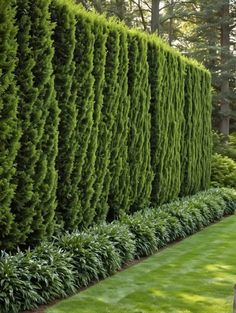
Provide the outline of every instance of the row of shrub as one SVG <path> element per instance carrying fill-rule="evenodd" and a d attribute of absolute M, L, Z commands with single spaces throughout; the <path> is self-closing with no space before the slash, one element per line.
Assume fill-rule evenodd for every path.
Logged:
<path fill-rule="evenodd" d="M 93 223 L 116 218 L 122 212 L 136 211 L 150 205 L 151 199 L 154 204 L 163 203 L 181 195 L 188 195 L 208 188 L 210 180 L 211 138 L 210 128 L 211 112 L 211 101 L 210 74 L 203 66 L 182 56 L 162 42 L 160 38 L 129 29 L 113 20 L 106 20 L 104 16 L 86 12 L 72 1 L 66 0 L 9 0 L 0 2 L 0 114 L 1 118 L 0 133 L 0 229 L 0 247 L 9 249 L 18 244 L 33 244 L 50 237 L 56 224 L 62 225 L 66 230 L 81 229 Z"/>
<path fill-rule="evenodd" d="M 234 214 L 236 207 L 236 193 L 234 189 L 221 188 L 199 193 L 192 197 L 184 198 L 157 208 L 147 209 L 142 212 L 136 212 L 133 216 L 124 215 L 121 220 L 108 224 L 101 224 L 82 232 L 77 231 L 60 236 L 51 243 L 43 243 L 33 250 L 23 252 L 19 251 L 13 255 L 2 251 L 0 259 L 0 313 L 16 313 L 22 310 L 32 309 L 44 303 L 73 294 L 78 289 L 105 277 L 115 272 L 128 262 L 134 259 L 150 255 L 169 243 L 186 237 L 196 232 L 227 215 Z"/>

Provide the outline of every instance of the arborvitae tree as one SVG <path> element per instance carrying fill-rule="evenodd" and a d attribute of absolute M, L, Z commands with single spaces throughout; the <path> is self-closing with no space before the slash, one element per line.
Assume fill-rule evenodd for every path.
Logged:
<path fill-rule="evenodd" d="M 119 89 L 118 84 L 119 54 L 119 33 L 117 27 L 115 27 L 113 23 L 110 23 L 109 28 L 109 32 L 106 44 L 107 54 L 105 68 L 105 76 L 104 97 L 103 101 L 102 114 L 99 126 L 98 141 L 98 146 L 96 156 L 96 160 L 95 169 L 96 173 L 95 192 L 91 204 L 94 209 L 95 207 L 95 220 L 100 221 L 105 219 L 107 214 L 108 209 L 107 200 L 111 178 L 109 171 L 110 156 L 113 126 L 115 121 L 118 105 L 118 93 Z"/>
<path fill-rule="evenodd" d="M 169 201 L 175 198 L 179 195 L 181 183 L 181 159 L 182 129 L 183 117 L 184 95 L 184 79 L 185 69 L 179 57 L 172 52 L 170 52 L 166 55 L 168 66 L 168 88 L 166 102 L 165 106 L 167 110 L 164 114 L 168 117 L 164 126 L 167 132 L 166 135 L 166 147 L 167 147 L 165 155 L 163 159 L 163 175 L 159 185 L 158 200 L 160 203 Z M 156 134 L 152 134 L 153 137 Z"/>
<path fill-rule="evenodd" d="M 83 224 L 83 211 L 81 205 L 81 199 L 82 195 L 78 187 L 82 178 L 82 170 L 87 154 L 87 150 L 93 126 L 94 96 L 93 85 L 94 87 L 93 66 L 94 42 L 93 25 L 92 18 L 86 15 L 87 13 L 75 8 L 76 12 L 76 42 L 74 56 L 76 67 L 73 78 L 73 86 L 77 91 L 76 107 L 77 111 L 77 122 L 74 134 L 73 144 L 75 144 L 75 154 L 73 167 L 71 175 L 71 181 L 72 187 L 69 200 L 67 205 L 64 209 L 63 216 L 64 218 L 65 228 L 71 230 L 79 225 Z"/>
<path fill-rule="evenodd" d="M 202 75 L 201 96 L 201 102 L 202 128 L 203 126 L 202 132 L 203 136 L 202 145 L 202 153 L 201 157 L 202 163 L 202 174 L 201 189 L 208 189 L 210 185 L 211 171 L 211 165 L 212 143 L 212 132 L 211 123 L 212 107 L 211 102 L 212 104 L 211 83 L 211 77 L 210 72 L 204 71 L 200 74 Z"/>
<path fill-rule="evenodd" d="M 129 127 L 128 146 L 128 153 L 130 172 L 130 200 L 131 208 L 133 211 L 144 207 L 149 204 L 153 177 L 151 166 L 151 152 L 150 145 L 151 123 L 151 117 L 149 112 L 150 106 L 150 88 L 148 78 L 147 48 L 147 42 L 145 37 L 135 33 L 129 33 L 128 38 L 129 53 L 128 90 L 130 97 Z"/>
<path fill-rule="evenodd" d="M 51 9 L 52 19 L 55 23 L 54 36 L 53 36 L 55 51 L 53 62 L 55 77 L 55 85 L 59 107 L 61 111 L 61 117 L 59 125 L 59 138 L 57 164 L 58 175 L 57 198 L 58 202 L 57 213 L 58 222 L 62 222 L 67 216 L 71 201 L 71 194 L 77 193 L 77 186 L 72 183 L 72 175 L 74 164 L 75 155 L 77 147 L 76 136 L 75 132 L 77 123 L 77 108 L 76 104 L 77 98 L 77 91 L 74 80 L 75 66 L 75 62 L 74 53 L 76 41 L 75 34 L 76 25 L 75 14 L 66 1 L 62 0 L 62 1 L 57 0 L 52 2 Z"/>
<path fill-rule="evenodd" d="M 101 112 L 103 103 L 103 92 L 105 80 L 106 47 L 107 33 L 107 26 L 105 21 L 101 21 L 101 17 L 95 16 L 94 18 L 93 31 L 95 36 L 93 61 L 94 65 L 92 74 L 93 74 L 95 80 L 94 85 L 94 103 L 93 122 L 93 126 L 88 147 L 87 154 L 82 171 L 82 178 L 79 185 L 83 214 L 83 225 L 87 226 L 91 224 L 94 218 L 95 214 L 95 207 L 91 205 L 91 201 L 95 191 L 94 189 L 94 185 L 96 178 L 95 164 L 96 160 L 96 155 L 98 144 L 98 135 L 101 116 Z"/>
<path fill-rule="evenodd" d="M 50 19 L 50 14 L 49 10 L 50 0 L 33 0 L 30 7 L 32 28 L 31 29 L 31 46 L 35 61 L 35 65 L 33 71 L 35 87 L 38 88 L 38 96 L 35 103 L 35 108 L 32 114 L 31 123 L 35 124 L 35 132 L 37 132 L 38 142 L 36 147 L 37 153 L 37 158 L 34 176 L 34 193 L 32 201 L 34 201 L 35 211 L 34 219 L 32 225 L 32 240 L 36 241 L 40 240 L 46 236 L 51 234 L 53 230 L 53 219 L 56 206 L 56 197 L 57 175 L 55 164 L 55 160 L 57 155 L 58 137 L 58 120 L 59 111 L 55 93 L 52 61 L 54 53 L 52 37 L 52 23 Z"/>
<path fill-rule="evenodd" d="M 36 126 L 33 122 L 31 116 L 33 111 L 37 110 L 35 103 L 38 93 L 37 88 L 34 87 L 34 78 L 32 70 L 35 65 L 32 51 L 30 47 L 30 34 L 31 30 L 30 5 L 28 0 L 17 0 L 17 9 L 16 20 L 18 27 L 18 32 L 17 36 L 18 48 L 17 52 L 19 61 L 16 70 L 17 81 L 19 88 L 19 95 L 18 116 L 22 134 L 20 141 L 20 148 L 17 155 L 16 162 L 16 173 L 14 178 L 16 186 L 14 197 L 11 205 L 13 214 L 15 215 L 15 219 L 11 235 L 8 239 L 14 242 L 15 245 L 24 243 L 31 230 L 31 226 L 34 213 L 34 206 L 32 202 L 35 164 L 37 152 L 36 145 L 38 141 L 37 134 Z"/>
<path fill-rule="evenodd" d="M 197 66 L 191 63 L 186 65 L 185 84 L 185 93 L 184 116 L 182 150 L 182 176 L 181 195 L 186 195 L 193 194 L 200 190 L 205 189 L 209 187 L 210 174 L 211 140 L 211 86 L 210 88 L 211 80 L 210 75 L 206 70 L 197 68 Z"/>
<path fill-rule="evenodd" d="M 192 72 L 192 68 L 189 63 L 186 67 L 185 82 L 185 91 L 184 114 L 184 121 L 182 131 L 183 135 L 182 136 L 182 161 L 181 165 L 182 169 L 182 182 L 180 194 L 184 196 L 185 195 L 193 193 L 194 190 L 192 181 L 194 180 L 193 172 L 192 174 L 191 170 L 191 166 L 192 158 L 191 160 L 192 153 L 192 149 L 193 141 L 192 143 L 193 126 L 192 122 L 194 118 L 193 113 L 193 99 Z"/>
<path fill-rule="evenodd" d="M 10 206 L 15 188 L 12 178 L 15 172 L 15 160 L 17 151 L 19 147 L 19 142 L 20 132 L 17 120 L 17 108 L 18 100 L 16 84 L 14 75 L 17 59 L 17 47 L 15 19 L 15 1 L 7 0 L 9 1 L 0 1 L 0 143 L 0 196 L 0 227 L 1 231 L 0 240 L 0 247 L 3 248 L 12 246 L 10 242 L 5 242 L 5 236 L 9 234 L 11 226 L 14 221 L 14 216 L 11 211 Z"/>
<path fill-rule="evenodd" d="M 164 52 L 161 45 L 156 45 L 155 39 L 150 41 L 148 47 L 149 78 L 149 80 L 151 91 L 150 109 L 151 117 L 151 136 L 150 140 L 151 146 L 151 163 L 154 175 L 152 186 L 152 192 L 151 196 L 153 204 L 158 202 L 157 196 L 160 183 L 161 172 L 161 155 L 164 150 L 163 143 L 160 150 L 160 144 L 163 139 L 163 135 L 162 131 L 163 127 L 161 121 L 164 117 L 164 104 L 162 101 L 161 92 L 164 87 L 163 85 L 164 73 L 164 67 L 166 62 Z"/>
<path fill-rule="evenodd" d="M 129 208 L 129 195 L 130 191 L 129 184 L 130 184 L 129 177 L 128 150 L 127 141 L 129 128 L 129 115 L 130 103 L 128 93 L 128 55 L 127 32 L 121 26 L 120 31 L 120 45 L 119 60 L 118 79 L 119 85 L 118 106 L 116 120 L 114 124 L 112 133 L 111 152 L 110 163 L 109 167 L 111 180 L 108 200 L 109 208 L 108 219 L 111 220 L 117 218 L 122 210 L 123 211 L 127 212 Z"/>
<path fill-rule="evenodd" d="M 149 58 L 148 56 L 150 70 L 149 75 L 149 79 L 151 87 L 151 104 L 152 126 L 151 144 L 152 154 L 152 167 L 155 175 L 154 178 L 152 192 L 152 199 L 153 203 L 163 203 L 178 196 L 180 190 L 181 180 L 181 144 L 184 97 L 184 66 L 179 56 L 168 50 L 164 51 L 161 47 L 161 43 L 157 46 L 158 41 L 154 39 L 154 42 L 149 44 Z"/>

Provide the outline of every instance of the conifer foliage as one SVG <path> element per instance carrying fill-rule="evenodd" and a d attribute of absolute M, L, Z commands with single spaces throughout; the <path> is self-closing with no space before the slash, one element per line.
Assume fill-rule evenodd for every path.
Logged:
<path fill-rule="evenodd" d="M 17 151 L 19 147 L 19 140 L 20 134 L 19 125 L 17 119 L 17 110 L 18 100 L 16 82 L 14 78 L 14 73 L 17 61 L 17 48 L 16 33 L 17 29 L 15 25 L 15 1 L 0 1 L 0 143 L 0 223 L 1 232 L 0 237 L 0 246 L 6 247 L 5 237 L 9 234 L 14 221 L 14 216 L 11 211 L 11 201 L 13 197 L 15 186 L 13 182 L 13 176 L 15 172 L 15 160 Z"/>
<path fill-rule="evenodd" d="M 155 36 L 141 33 L 127 28 L 113 19 L 107 21 L 104 16 L 85 11 L 71 0 L 10 0 L 0 2 L 0 152 L 0 223 L 1 229 L 0 246 L 10 248 L 20 244 L 34 244 L 52 235 L 55 224 L 68 231 L 85 228 L 95 223 L 118 218 L 124 214 L 143 209 L 151 203 L 155 205 L 169 201 L 181 195 L 189 195 L 208 188 L 210 177 L 211 147 L 211 78 L 206 69 L 197 63 L 182 56 Z"/>
<path fill-rule="evenodd" d="M 87 157 L 86 157 L 82 171 L 82 178 L 79 185 L 79 189 L 81 193 L 81 202 L 83 213 L 83 222 L 84 226 L 89 225 L 93 222 L 95 215 L 94 199 L 96 201 L 97 184 L 95 185 L 97 176 L 95 171 L 96 165 L 96 155 L 99 142 L 99 137 L 98 137 L 101 119 L 101 115 L 103 103 L 103 93 L 105 81 L 106 48 L 107 32 L 107 27 L 106 23 L 96 16 L 94 19 L 93 30 L 95 38 L 94 45 L 93 66 L 93 70 L 92 74 L 94 78 L 94 99 L 93 122 L 93 127 L 91 131 L 87 152 Z"/>
<path fill-rule="evenodd" d="M 98 141 L 98 146 L 96 154 L 96 163 L 95 168 L 97 176 L 95 184 L 95 193 L 92 202 L 95 212 L 95 219 L 98 221 L 102 221 L 106 217 L 108 210 L 107 199 L 108 201 L 109 190 L 111 179 L 109 168 L 111 151 L 111 142 L 113 133 L 112 132 L 117 113 L 119 96 L 118 95 L 119 88 L 118 81 L 119 57 L 119 52 L 120 38 L 118 29 L 114 25 L 113 23 L 110 23 L 108 37 L 106 43 L 106 51 L 107 51 L 105 67 L 105 76 L 104 93 L 102 110 L 102 114 L 99 126 Z"/>
<path fill-rule="evenodd" d="M 127 144 L 129 131 L 129 123 L 130 99 L 128 93 L 128 49 L 127 34 L 124 28 L 120 27 L 120 46 L 119 57 L 118 80 L 118 106 L 116 120 L 113 126 L 112 135 L 110 164 L 109 167 L 111 181 L 108 200 L 109 209 L 108 213 L 110 221 L 111 220 L 120 216 L 120 211 L 128 211 L 129 207 L 130 182 L 128 158 L 128 148 Z"/>
<path fill-rule="evenodd" d="M 33 52 L 31 46 L 31 28 L 32 26 L 30 14 L 30 4 L 28 0 L 18 0 L 17 5 L 17 10 L 16 19 L 18 26 L 17 40 L 18 46 L 17 54 L 18 56 L 18 62 L 16 70 L 17 80 L 19 91 L 18 119 L 22 134 L 20 141 L 20 148 L 18 152 L 16 160 L 17 168 L 16 174 L 14 178 L 16 186 L 16 189 L 12 203 L 12 211 L 15 217 L 13 228 L 10 236 L 7 240 L 13 240 L 19 244 L 24 242 L 31 231 L 31 226 L 34 214 L 35 205 L 33 200 L 34 178 L 35 165 L 38 153 L 37 149 L 38 139 L 38 135 L 36 112 L 35 104 L 38 96 L 38 90 L 34 85 L 34 80 L 33 69 L 35 65 L 35 60 L 33 56 Z"/>
<path fill-rule="evenodd" d="M 150 134 L 151 128 L 151 117 L 149 112 L 150 106 L 150 88 L 148 80 L 149 67 L 147 61 L 147 42 L 146 38 L 135 33 L 131 33 L 128 37 L 129 55 L 128 87 L 128 91 L 130 98 L 129 126 L 128 145 L 128 156 L 130 171 L 130 206 L 134 211 L 144 207 L 149 204 L 149 202 L 152 186 L 153 174 L 151 166 Z"/>
<path fill-rule="evenodd" d="M 76 24 L 75 13 L 62 1 L 53 1 L 50 8 L 52 16 L 52 20 L 55 24 L 54 34 L 53 36 L 55 51 L 53 62 L 55 77 L 55 87 L 57 94 L 57 98 L 60 110 L 61 117 L 59 125 L 59 137 L 57 163 L 58 176 L 57 197 L 58 202 L 57 211 L 57 217 L 59 224 L 66 220 L 67 214 L 69 221 L 71 218 L 71 197 L 76 191 L 76 185 L 72 183 L 72 174 L 74 165 L 75 155 L 77 148 L 76 137 L 77 115 L 78 110 L 76 105 L 77 95 L 76 82 L 74 81 L 75 67 L 75 60 L 74 55 L 76 40 L 75 34 L 76 28 Z"/>
<path fill-rule="evenodd" d="M 32 122 L 35 126 L 35 130 L 37 138 L 36 151 L 37 149 L 36 163 L 33 178 L 33 195 L 32 200 L 34 208 L 34 216 L 32 224 L 32 233 L 31 240 L 39 241 L 53 232 L 54 217 L 56 205 L 56 197 L 57 175 L 55 164 L 58 148 L 58 130 L 59 112 L 54 82 L 54 77 L 52 61 L 54 54 L 54 50 L 52 36 L 53 26 L 49 10 L 50 0 L 36 0 L 30 1 L 31 31 L 31 38 L 30 42 L 35 64 L 32 70 L 34 77 L 34 84 L 38 91 L 37 98 L 34 105 L 34 109 L 32 113 Z"/>

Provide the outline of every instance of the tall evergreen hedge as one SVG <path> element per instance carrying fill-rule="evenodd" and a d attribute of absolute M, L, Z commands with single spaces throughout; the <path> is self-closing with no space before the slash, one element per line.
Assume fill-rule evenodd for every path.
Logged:
<path fill-rule="evenodd" d="M 120 26 L 120 46 L 119 57 L 118 80 L 118 105 L 116 119 L 113 128 L 112 133 L 111 152 L 109 169 L 110 177 L 110 186 L 108 199 L 109 211 L 108 210 L 109 220 L 119 217 L 121 211 L 127 212 L 129 209 L 130 181 L 128 157 L 128 145 L 129 123 L 130 99 L 128 93 L 128 49 L 127 34 L 124 28 Z"/>
<path fill-rule="evenodd" d="M 37 108 L 36 106 L 36 100 L 38 96 L 38 90 L 34 85 L 34 80 L 33 69 L 35 66 L 35 61 L 31 45 L 31 36 L 32 26 L 30 14 L 30 4 L 28 0 L 17 0 L 17 7 L 16 20 L 18 25 L 17 37 L 18 47 L 17 54 L 19 59 L 16 70 L 17 81 L 19 92 L 18 118 L 22 133 L 20 141 L 20 148 L 16 158 L 17 170 L 14 178 L 16 186 L 14 197 L 11 206 L 15 219 L 10 236 L 7 240 L 20 244 L 24 243 L 31 231 L 32 222 L 35 211 L 34 201 L 32 201 L 33 196 L 35 164 L 37 159 L 37 151 L 36 147 L 38 142 L 37 127 L 35 116 Z"/>
<path fill-rule="evenodd" d="M 17 42 L 16 37 L 17 29 L 15 23 L 15 1 L 10 0 L 8 1 L 0 1 L 0 230 L 0 246 L 3 247 L 10 246 L 12 242 L 6 242 L 5 237 L 9 234 L 14 223 L 14 216 L 11 210 L 11 203 L 15 189 L 15 185 L 13 181 L 13 176 L 15 173 L 15 164 L 16 154 L 19 147 L 19 140 L 20 134 L 19 123 L 17 120 L 17 115 L 18 95 L 14 73 L 17 62 Z"/>
<path fill-rule="evenodd" d="M 70 231 L 79 228 L 83 228 L 95 223 L 118 218 L 122 213 L 135 211 L 152 204 L 163 203 L 179 196 L 192 194 L 209 187 L 211 154 L 211 75 L 199 64 L 182 56 L 155 36 L 131 30 L 113 20 L 107 21 L 104 16 L 85 11 L 72 0 L 10 0 L 0 2 L 0 136 L 1 140 L 0 155 L 0 223 L 1 229 L 0 246 L 10 248 L 23 243 L 35 243 L 52 235 L 56 223 Z"/>
<path fill-rule="evenodd" d="M 76 133 L 78 109 L 77 108 L 77 82 L 74 80 L 75 70 L 76 69 L 74 51 L 75 53 L 76 38 L 75 34 L 76 30 L 76 23 L 75 14 L 66 3 L 65 1 L 53 1 L 50 7 L 52 16 L 52 20 L 55 24 L 54 34 L 53 36 L 55 51 L 53 62 L 55 77 L 55 86 L 59 107 L 61 111 L 61 117 L 59 125 L 59 137 L 57 163 L 58 177 L 57 198 L 58 202 L 57 211 L 57 218 L 59 223 L 62 223 L 67 220 L 67 214 L 69 221 L 71 218 L 70 212 L 73 205 L 71 202 L 72 201 L 72 197 L 77 191 L 77 186 L 72 180 L 72 176 L 77 148 L 77 142 Z"/>
<path fill-rule="evenodd" d="M 98 145 L 96 155 L 96 160 L 95 169 L 96 173 L 95 192 L 91 203 L 95 211 L 95 220 L 99 222 L 105 219 L 108 211 L 108 206 L 107 202 L 108 198 L 111 179 L 109 168 L 111 151 L 112 132 L 117 113 L 119 96 L 118 95 L 119 89 L 118 80 L 119 58 L 119 54 L 120 36 L 118 30 L 111 21 L 108 28 L 108 36 L 106 42 L 106 52 L 105 75 L 105 82 L 103 92 L 103 103 L 101 117 L 99 125 L 98 138 Z"/>
<path fill-rule="evenodd" d="M 182 132 L 183 133 L 182 140 L 182 160 L 181 164 L 182 170 L 182 174 L 181 195 L 187 195 L 196 193 L 197 191 L 207 189 L 210 183 L 211 161 L 211 152 L 212 146 L 210 133 L 211 125 L 211 81 L 209 73 L 199 69 L 191 63 L 186 65 L 185 84 L 184 120 Z"/>
<path fill-rule="evenodd" d="M 128 93 L 130 97 L 129 127 L 128 142 L 128 159 L 130 170 L 130 208 L 134 211 L 144 207 L 149 204 L 152 186 L 153 174 L 151 166 L 150 133 L 151 135 L 151 117 L 149 112 L 150 106 L 150 88 L 148 79 L 149 73 L 149 68 L 147 60 L 147 41 L 146 37 L 140 35 L 135 32 L 128 35 L 129 62 L 128 77 Z"/>
<path fill-rule="evenodd" d="M 37 149 L 36 164 L 34 171 L 33 194 L 32 200 L 34 208 L 34 216 L 31 228 L 32 234 L 29 241 L 38 241 L 48 236 L 53 232 L 54 216 L 57 203 L 56 197 L 57 175 L 55 164 L 58 148 L 58 119 L 59 112 L 54 83 L 54 77 L 52 61 L 54 55 L 53 40 L 52 42 L 53 26 L 49 10 L 50 0 L 35 0 L 30 3 L 31 29 L 31 38 L 30 43 L 32 51 L 34 57 L 35 65 L 32 70 L 34 77 L 34 85 L 38 90 L 38 95 L 34 105 L 34 109 L 32 113 L 32 122 L 35 126 L 35 130 L 37 138 L 36 151 Z"/>
<path fill-rule="evenodd" d="M 74 49 L 75 71 L 73 77 L 73 86 L 77 91 L 76 105 L 77 115 L 77 120 L 74 135 L 75 154 L 73 167 L 71 175 L 71 183 L 73 187 L 69 195 L 69 200 L 67 206 L 64 211 L 64 216 L 65 228 L 71 230 L 83 224 L 82 194 L 79 189 L 79 184 L 81 183 L 83 167 L 87 156 L 87 151 L 92 131 L 93 125 L 94 99 L 94 92 L 93 85 L 94 87 L 93 67 L 94 45 L 95 37 L 93 31 L 93 24 L 85 12 L 79 10 L 75 10 L 76 26 L 75 34 L 76 38 L 75 51 Z"/>
<path fill-rule="evenodd" d="M 94 78 L 94 100 L 93 123 L 93 128 L 92 128 L 88 146 L 87 155 L 82 171 L 82 178 L 79 185 L 79 189 L 81 193 L 81 204 L 83 213 L 83 226 L 87 226 L 92 223 L 96 214 L 96 208 L 94 204 L 94 200 L 96 201 L 97 188 L 96 179 L 97 178 L 96 171 L 96 156 L 99 142 L 99 132 L 102 114 L 102 109 L 104 96 L 103 94 L 105 82 L 106 47 L 108 32 L 106 23 L 96 16 L 94 17 L 93 28 L 94 36 L 95 36 L 93 57 L 94 63 L 93 70 L 92 74 Z"/>

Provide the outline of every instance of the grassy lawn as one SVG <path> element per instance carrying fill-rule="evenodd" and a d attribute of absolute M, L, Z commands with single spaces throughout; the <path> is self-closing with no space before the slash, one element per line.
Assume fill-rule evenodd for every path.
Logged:
<path fill-rule="evenodd" d="M 219 223 L 214 225 L 187 239 L 162 251 L 140 263 L 99 283 L 96 285 L 48 309 L 47 313 L 159 313 L 232 313 L 233 291 L 233 286 L 236 281 L 236 215 L 225 219 Z"/>

